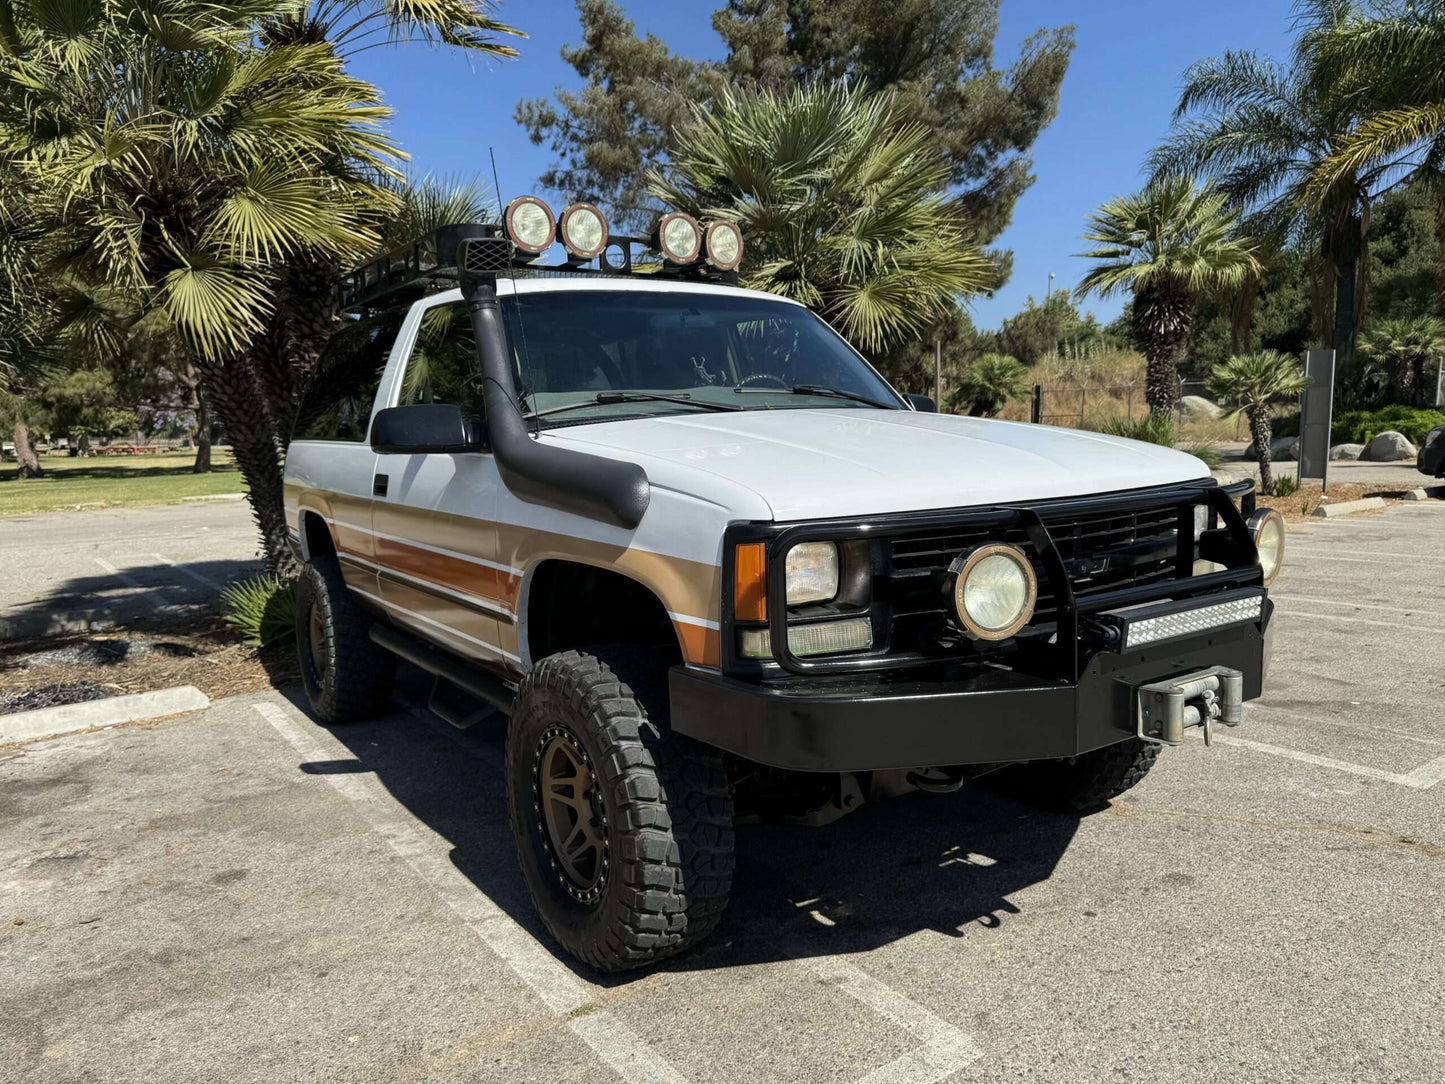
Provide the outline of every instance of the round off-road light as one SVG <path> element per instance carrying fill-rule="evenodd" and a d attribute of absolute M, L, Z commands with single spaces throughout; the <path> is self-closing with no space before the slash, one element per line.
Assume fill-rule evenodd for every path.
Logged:
<path fill-rule="evenodd" d="M 707 262 L 717 270 L 730 271 L 737 269 L 741 262 L 743 247 L 741 230 L 735 222 L 721 220 L 710 223 L 705 229 L 704 249 Z"/>
<path fill-rule="evenodd" d="M 1277 577 L 1281 568 L 1285 549 L 1285 523 L 1282 515 L 1276 509 L 1257 509 L 1246 521 L 1257 550 L 1264 586 L 1270 586 Z"/>
<path fill-rule="evenodd" d="M 1007 544 L 989 544 L 978 547 L 954 562 L 953 600 L 957 617 L 969 635 L 978 639 L 995 641 L 1014 636 L 1032 617 L 1038 594 L 1037 579 L 1029 560 L 1022 550 Z"/>
<path fill-rule="evenodd" d="M 504 212 L 504 224 L 507 233 L 519 250 L 530 255 L 540 254 L 552 245 L 556 236 L 556 223 L 552 212 L 546 203 L 534 196 L 520 196 L 509 202 Z"/>
<path fill-rule="evenodd" d="M 562 242 L 569 254 L 580 259 L 591 259 L 597 256 L 606 248 L 609 238 L 609 229 L 602 213 L 596 206 L 586 203 L 578 203 L 567 206 L 562 212 L 558 226 Z"/>
<path fill-rule="evenodd" d="M 690 264 L 698 259 L 702 246 L 702 230 L 695 219 L 683 212 L 670 212 L 659 219 L 656 229 L 656 245 L 666 260 L 675 264 Z"/>

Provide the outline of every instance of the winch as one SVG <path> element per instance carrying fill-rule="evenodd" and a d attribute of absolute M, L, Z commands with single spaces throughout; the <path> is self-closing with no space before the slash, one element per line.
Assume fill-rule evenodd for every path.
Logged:
<path fill-rule="evenodd" d="M 1185 730 L 1194 727 L 1202 728 L 1206 746 L 1210 744 L 1212 725 L 1217 722 L 1232 727 L 1242 722 L 1243 676 L 1240 671 L 1224 667 L 1214 667 L 1137 687 L 1137 737 L 1154 744 L 1177 745 L 1183 741 Z"/>

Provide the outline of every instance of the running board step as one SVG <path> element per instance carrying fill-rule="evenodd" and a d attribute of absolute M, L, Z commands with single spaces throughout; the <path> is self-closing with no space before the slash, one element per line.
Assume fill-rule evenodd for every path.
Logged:
<path fill-rule="evenodd" d="M 510 716 L 514 697 L 512 691 L 501 681 L 409 635 L 389 626 L 373 624 L 370 631 L 370 639 L 385 650 L 442 679 L 464 692 L 483 701 L 492 710 Z M 469 726 L 483 716 L 459 724 L 451 717 L 458 712 L 436 712 L 455 725 Z M 435 686 L 431 698 L 434 703 L 437 699 Z"/>

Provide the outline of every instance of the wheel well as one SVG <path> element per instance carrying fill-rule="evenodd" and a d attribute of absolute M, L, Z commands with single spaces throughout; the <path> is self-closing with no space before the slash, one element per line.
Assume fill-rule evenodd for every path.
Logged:
<path fill-rule="evenodd" d="M 302 516 L 302 533 L 305 552 L 308 559 L 335 555 L 334 543 L 328 527 L 322 516 L 314 512 L 304 512 Z"/>
<path fill-rule="evenodd" d="M 603 644 L 622 643 L 665 646 L 680 657 L 680 650 L 673 625 L 662 602 L 646 586 L 617 572 L 566 561 L 544 561 L 532 574 L 528 592 L 526 635 L 531 658 L 535 661 L 560 651 Z"/>

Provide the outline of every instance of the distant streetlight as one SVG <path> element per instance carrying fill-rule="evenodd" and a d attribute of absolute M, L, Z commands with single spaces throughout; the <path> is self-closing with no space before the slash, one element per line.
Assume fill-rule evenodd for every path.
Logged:
<path fill-rule="evenodd" d="M 1046 303 L 1052 294 L 1052 284 L 1056 276 L 1054 272 L 1049 272 L 1048 277 L 1048 288 L 1045 297 Z"/>

